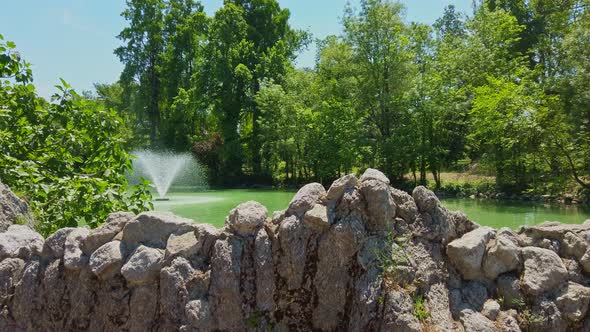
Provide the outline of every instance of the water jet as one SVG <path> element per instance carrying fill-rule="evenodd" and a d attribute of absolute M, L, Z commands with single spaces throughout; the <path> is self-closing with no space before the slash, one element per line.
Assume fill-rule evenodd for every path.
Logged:
<path fill-rule="evenodd" d="M 136 157 L 133 161 L 133 178 L 143 177 L 153 182 L 150 186 L 154 188 L 159 195 L 154 201 L 168 201 L 171 199 L 165 196 L 173 184 L 179 184 L 185 187 L 206 187 L 206 182 L 204 173 L 201 167 L 195 159 L 190 153 L 176 153 L 164 151 L 142 150 L 131 152 Z"/>

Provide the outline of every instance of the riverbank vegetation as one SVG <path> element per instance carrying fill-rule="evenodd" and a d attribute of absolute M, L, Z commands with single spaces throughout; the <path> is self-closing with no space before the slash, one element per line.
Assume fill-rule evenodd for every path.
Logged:
<path fill-rule="evenodd" d="M 424 184 L 429 173 L 433 179 L 432 188 L 442 188 L 441 173 L 448 171 L 467 171 L 475 165 L 479 174 L 494 176 L 497 192 L 559 194 L 569 190 L 589 192 L 590 184 L 590 70 L 590 14 L 588 1 L 554 1 L 490 0 L 476 1 L 473 13 L 459 13 L 450 5 L 432 26 L 405 21 L 403 5 L 387 0 L 362 0 L 359 7 L 345 6 L 341 34 L 316 41 L 309 33 L 289 27 L 289 10 L 280 7 L 276 0 L 230 0 L 210 18 L 198 1 L 174 0 L 130 1 L 123 15 L 129 23 L 119 36 L 124 45 L 114 51 L 125 65 L 120 81 L 111 85 L 97 85 L 98 100 L 117 111 L 126 121 L 129 145 L 193 151 L 209 169 L 211 182 L 221 185 L 252 183 L 296 184 L 308 181 L 329 182 L 342 174 L 373 166 L 382 170 L 398 185 L 405 181 Z M 299 51 L 314 41 L 319 46 L 315 68 L 296 69 L 294 60 Z"/>

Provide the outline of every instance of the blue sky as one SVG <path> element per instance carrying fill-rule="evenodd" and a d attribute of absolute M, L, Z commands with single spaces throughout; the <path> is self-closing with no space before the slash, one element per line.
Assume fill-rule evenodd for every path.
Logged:
<path fill-rule="evenodd" d="M 127 23 L 119 16 L 125 5 L 124 0 L 11 0 L 3 3 L 3 9 L 0 13 L 0 32 L 6 40 L 15 41 L 18 49 L 33 66 L 34 82 L 41 96 L 47 97 L 54 93 L 60 77 L 70 83 L 77 91 L 91 90 L 94 82 L 107 83 L 117 81 L 123 66 L 112 52 L 121 43 L 115 37 Z M 322 38 L 328 35 L 341 33 L 340 20 L 347 0 L 278 0 L 282 7 L 291 9 L 291 25 L 296 28 L 310 31 L 315 38 Z M 460 10 L 470 14 L 472 0 L 401 0 L 407 7 L 406 20 L 431 24 L 441 15 L 444 7 L 449 4 L 453 4 Z M 298 67 L 313 66 L 316 48 L 312 46 L 298 57 Z M 224 0 L 201 0 L 208 14 L 212 15 L 222 4 Z M 359 0 L 351 0 L 353 7 Z"/>

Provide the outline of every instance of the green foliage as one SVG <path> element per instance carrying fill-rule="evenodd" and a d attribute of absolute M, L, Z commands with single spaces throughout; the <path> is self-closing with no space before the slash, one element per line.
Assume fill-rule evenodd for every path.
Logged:
<path fill-rule="evenodd" d="M 38 228 L 45 236 L 62 227 L 84 225 L 95 227 L 105 220 L 108 213 L 119 210 L 128 210 L 140 212 L 148 208 L 150 196 L 145 183 L 129 191 L 125 175 L 131 168 L 131 159 L 123 148 L 121 120 L 113 109 L 104 109 L 94 102 L 80 96 L 64 81 L 57 87 L 60 93 L 53 96 L 51 104 L 36 96 L 28 63 L 22 61 L 18 55 L 12 51 L 14 44 L 0 40 L 1 61 L 0 72 L 4 78 L 12 77 L 15 81 L 3 80 L 0 84 L 0 140 L 0 179 L 16 191 L 23 193 L 35 213 Z"/>
<path fill-rule="evenodd" d="M 247 319 L 246 322 L 249 327 L 253 329 L 261 328 L 260 327 L 261 325 L 262 313 L 256 310 L 254 311 L 253 311 Z"/>
<path fill-rule="evenodd" d="M 406 252 L 406 248 L 408 244 L 408 239 L 404 237 L 393 238 L 393 234 L 389 233 L 383 248 L 374 252 L 378 266 L 381 268 L 383 277 L 386 283 L 390 285 L 394 284 L 400 286 L 400 282 L 397 277 L 398 267 L 408 265 L 410 261 Z"/>
<path fill-rule="evenodd" d="M 201 4 L 191 0 L 132 0 L 123 14 L 129 23 L 119 36 L 126 44 L 115 51 L 125 65 L 119 85 L 97 87 L 100 101 L 116 109 L 126 123 L 128 141 L 134 146 L 159 145 L 178 150 L 192 149 L 208 167 L 214 184 L 234 184 L 248 177 L 256 181 L 294 184 L 315 180 L 327 184 L 341 175 L 371 167 L 380 168 L 398 186 L 405 184 L 407 174 L 413 174 L 414 184 L 427 184 L 427 172 L 434 178 L 434 188 L 445 188 L 463 192 L 560 193 L 578 188 L 581 194 L 590 192 L 590 101 L 589 44 L 590 16 L 587 1 L 476 0 L 473 15 L 468 16 L 449 6 L 432 26 L 405 22 L 403 5 L 393 0 L 361 0 L 358 10 L 345 6 L 342 34 L 319 40 L 316 66 L 312 69 L 294 69 L 295 55 L 310 41 L 307 33 L 290 28 L 288 11 L 275 0 L 229 0 L 211 17 L 207 17 Z M 476 167 L 497 179 L 496 187 L 488 183 L 467 185 L 442 182 L 440 173 Z"/>
<path fill-rule="evenodd" d="M 430 317 L 430 313 L 427 308 L 426 305 L 426 301 L 422 295 L 420 294 L 419 294 L 414 297 L 413 306 L 414 309 L 413 314 L 419 321 L 423 322 Z"/>

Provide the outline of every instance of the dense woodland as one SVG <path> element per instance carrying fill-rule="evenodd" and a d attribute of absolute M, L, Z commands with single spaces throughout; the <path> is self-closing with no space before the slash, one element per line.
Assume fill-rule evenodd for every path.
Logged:
<path fill-rule="evenodd" d="M 378 167 L 397 183 L 409 180 L 424 183 L 429 172 L 439 187 L 441 170 L 475 171 L 496 176 L 499 189 L 511 192 L 558 192 L 573 183 L 588 190 L 590 183 L 590 2 L 573 0 L 488 0 L 476 2 L 472 13 L 459 13 L 450 5 L 432 26 L 405 21 L 403 5 L 392 0 L 363 0 L 358 7 L 343 7 L 342 34 L 315 41 L 309 33 L 290 28 L 289 11 L 274 0 L 227 0 L 212 18 L 207 16 L 201 3 L 191 0 L 129 0 L 123 15 L 129 24 L 118 36 L 124 45 L 114 51 L 126 66 L 118 83 L 96 86 L 99 100 L 116 110 L 126 121 L 129 145 L 193 151 L 209 169 L 212 183 L 231 185 L 242 182 L 295 183 L 314 180 L 326 183 L 342 174 L 368 167 Z M 318 45 L 316 67 L 300 69 L 294 66 L 295 56 L 312 42 Z"/>
<path fill-rule="evenodd" d="M 289 10 L 280 6 L 277 0 L 225 0 L 223 6 L 210 18 L 196 0 L 127 0 L 127 8 L 122 14 L 128 23 L 118 36 L 122 46 L 113 51 L 125 66 L 117 83 L 96 85 L 96 92 L 79 95 L 64 81 L 49 102 L 36 94 L 30 66 L 11 41 L 0 40 L 0 179 L 31 202 L 45 235 L 62 226 L 97 225 L 110 211 L 121 209 L 140 211 L 150 207 L 145 182 L 130 191 L 125 174 L 131 169 L 129 150 L 146 147 L 191 152 L 208 168 L 211 185 L 231 186 L 256 184 L 293 185 L 313 180 L 328 184 L 338 176 L 370 167 L 382 169 L 396 186 L 422 184 L 432 177 L 431 188 L 441 187 L 441 171 L 469 172 L 494 176 L 497 192 L 524 194 L 562 194 L 567 191 L 590 198 L 590 0 L 477 0 L 471 13 L 459 13 L 449 5 L 432 26 L 406 21 L 402 4 L 388 0 L 361 0 L 359 5 L 343 7 L 341 34 L 316 41 L 310 33 L 291 28 Z M 318 46 L 315 68 L 300 69 L 294 64 L 298 53 L 313 43 Z"/>

